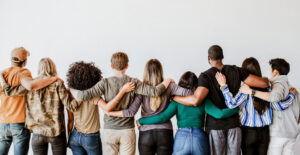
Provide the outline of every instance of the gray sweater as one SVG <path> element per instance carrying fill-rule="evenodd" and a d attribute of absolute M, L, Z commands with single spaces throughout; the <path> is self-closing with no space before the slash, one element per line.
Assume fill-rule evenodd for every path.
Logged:
<path fill-rule="evenodd" d="M 141 114 L 142 112 L 142 117 L 148 117 L 161 114 L 168 106 L 170 102 L 169 100 L 171 96 L 184 96 L 191 95 L 193 92 L 191 90 L 183 88 L 175 84 L 176 83 L 171 83 L 167 89 L 161 96 L 162 101 L 160 107 L 155 111 L 153 111 L 150 107 L 150 97 L 148 96 L 141 95 L 137 95 L 135 99 L 129 108 L 125 110 L 123 110 L 123 113 L 124 117 L 134 117 L 138 110 L 140 106 L 141 105 L 142 105 L 142 109 Z M 142 125 L 139 129 L 141 131 L 145 131 L 155 129 L 166 129 L 173 130 L 172 124 L 170 120 L 168 122 L 161 124 L 146 125 Z"/>
<path fill-rule="evenodd" d="M 298 92 L 293 102 L 290 106 L 290 107 L 283 111 L 273 110 L 273 122 L 271 126 L 270 124 L 270 136 L 286 138 L 296 138 L 299 132 L 299 125 L 298 125 L 300 114 L 300 108 L 299 97 Z M 281 75 L 270 80 L 272 87 L 272 89 L 270 93 L 270 102 L 276 102 L 280 101 L 284 99 L 288 96 L 289 92 L 290 85 L 289 85 L 287 76 Z"/>
<path fill-rule="evenodd" d="M 151 96 L 160 96 L 166 89 L 164 85 L 160 84 L 155 87 L 147 85 L 143 83 L 139 80 L 135 78 L 132 78 L 126 75 L 121 76 L 123 77 L 113 77 L 105 78 L 103 79 L 94 86 L 91 88 L 83 91 L 79 91 L 77 95 L 77 99 L 80 101 L 84 100 L 88 100 L 92 99 L 96 97 L 100 97 L 104 96 L 105 101 L 107 102 L 113 99 L 119 92 L 122 87 L 128 82 L 135 82 L 136 86 L 134 91 L 125 94 L 118 104 L 113 110 L 113 111 L 117 111 L 127 109 L 132 103 L 136 94 L 146 95 Z M 125 129 L 134 128 L 134 118 L 129 118 L 111 117 L 107 115 L 104 115 L 104 128 L 107 129 Z"/>

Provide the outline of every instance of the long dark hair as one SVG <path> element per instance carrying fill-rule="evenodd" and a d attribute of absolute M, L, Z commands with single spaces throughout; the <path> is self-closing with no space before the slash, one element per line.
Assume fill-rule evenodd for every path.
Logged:
<path fill-rule="evenodd" d="M 257 76 L 262 77 L 262 75 L 259 63 L 256 58 L 251 57 L 246 59 L 245 59 L 242 65 L 242 68 L 247 70 L 249 73 Z M 261 115 L 266 111 L 266 109 L 270 107 L 270 103 L 261 99 L 254 97 L 254 107 L 257 112 Z M 262 91 L 267 91 L 267 89 L 253 88 Z"/>
<path fill-rule="evenodd" d="M 197 85 L 198 81 L 197 76 L 192 72 L 188 71 L 184 73 L 181 77 L 179 81 L 178 85 L 184 88 L 189 89 L 195 90 L 197 88 L 198 84 Z"/>

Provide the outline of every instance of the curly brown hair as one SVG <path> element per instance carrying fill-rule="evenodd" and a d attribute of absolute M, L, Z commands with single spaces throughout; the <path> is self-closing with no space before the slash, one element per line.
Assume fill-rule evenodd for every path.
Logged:
<path fill-rule="evenodd" d="M 79 61 L 72 64 L 71 64 L 67 74 L 67 82 L 69 87 L 79 90 L 84 90 L 92 87 L 93 86 L 102 79 L 102 73 L 100 69 L 96 67 L 94 63 L 93 62 L 87 63 L 83 61 Z"/>

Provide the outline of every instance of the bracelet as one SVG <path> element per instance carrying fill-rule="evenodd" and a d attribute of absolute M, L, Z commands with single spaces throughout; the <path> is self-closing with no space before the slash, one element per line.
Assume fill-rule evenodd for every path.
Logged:
<path fill-rule="evenodd" d="M 256 92 L 256 91 L 252 89 L 252 91 L 251 95 L 254 96 L 255 96 Z"/>

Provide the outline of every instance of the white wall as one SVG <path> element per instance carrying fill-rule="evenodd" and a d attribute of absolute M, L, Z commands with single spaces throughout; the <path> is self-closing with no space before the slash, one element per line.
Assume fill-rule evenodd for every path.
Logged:
<path fill-rule="evenodd" d="M 194 71 L 197 75 L 209 67 L 207 61 L 207 48 L 213 44 L 219 44 L 223 47 L 225 56 L 225 63 L 240 65 L 246 57 L 255 56 L 260 62 L 265 77 L 269 75 L 268 59 L 279 57 L 287 59 L 291 64 L 290 82 L 300 90 L 300 82 L 296 79 L 300 77 L 299 67 L 300 35 L 300 1 L 296 0 L 185 0 L 53 0 L 19 0 L 0 0 L 0 49 L 1 55 L 0 60 L 1 64 L 0 69 L 10 66 L 10 52 L 14 47 L 23 46 L 31 52 L 28 65 L 34 76 L 36 75 L 38 61 L 43 57 L 51 57 L 57 65 L 60 77 L 64 78 L 69 64 L 77 60 L 93 61 L 103 70 L 105 78 L 111 75 L 109 59 L 112 53 L 118 51 L 124 51 L 128 53 L 130 58 L 130 67 L 127 74 L 141 78 L 143 71 L 144 65 L 149 58 L 158 58 L 164 66 L 166 77 L 172 77 L 177 81 L 182 73 L 188 70 Z M 299 151 L 300 143 L 296 145 Z"/>

